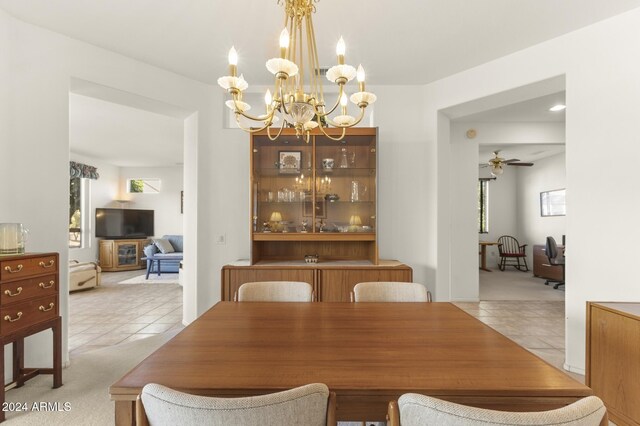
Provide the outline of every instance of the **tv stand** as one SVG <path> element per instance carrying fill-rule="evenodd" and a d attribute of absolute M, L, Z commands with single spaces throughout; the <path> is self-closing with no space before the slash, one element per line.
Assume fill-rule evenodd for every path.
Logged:
<path fill-rule="evenodd" d="M 102 270 L 107 272 L 114 271 L 123 271 L 140 269 L 144 269 L 147 264 L 140 258 L 144 257 L 143 248 L 151 242 L 146 238 L 138 238 L 136 239 L 110 239 L 100 240 L 99 245 L 99 263 Z"/>

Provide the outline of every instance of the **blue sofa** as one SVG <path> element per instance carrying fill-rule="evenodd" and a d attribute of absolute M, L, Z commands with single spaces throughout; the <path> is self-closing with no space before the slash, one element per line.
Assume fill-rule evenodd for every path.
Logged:
<path fill-rule="evenodd" d="M 153 243 L 144 247 L 144 251 L 145 257 L 153 256 L 157 257 L 170 256 L 179 256 L 183 255 L 183 235 L 165 235 L 161 237 L 168 240 L 176 251 L 173 253 L 162 254 L 156 245 Z M 167 260 L 161 262 L 161 272 L 165 273 L 178 273 L 180 261 L 178 260 Z M 157 272 L 157 262 L 154 262 L 151 269 L 151 272 Z M 147 259 L 147 268 L 148 270 L 150 261 Z"/>

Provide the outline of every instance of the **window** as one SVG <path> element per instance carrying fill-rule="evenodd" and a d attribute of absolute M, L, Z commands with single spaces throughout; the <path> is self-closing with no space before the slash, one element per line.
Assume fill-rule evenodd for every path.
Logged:
<path fill-rule="evenodd" d="M 127 193 L 159 193 L 161 185 L 161 180 L 157 178 L 149 179 L 137 178 L 139 179 L 127 179 Z"/>
<path fill-rule="evenodd" d="M 82 178 L 70 178 L 70 195 L 69 202 L 70 200 L 69 215 L 69 248 L 78 248 L 82 247 L 82 211 L 83 213 L 82 204 Z"/>
<path fill-rule="evenodd" d="M 486 180 L 479 180 L 478 185 L 478 223 L 479 233 L 488 233 L 488 186 L 489 182 Z"/>

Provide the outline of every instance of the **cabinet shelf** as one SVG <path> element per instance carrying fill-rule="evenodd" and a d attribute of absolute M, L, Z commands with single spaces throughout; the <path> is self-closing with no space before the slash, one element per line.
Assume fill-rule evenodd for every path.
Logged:
<path fill-rule="evenodd" d="M 340 168 L 326 169 L 319 167 L 316 170 L 316 176 L 321 177 L 325 176 L 332 177 L 340 177 L 373 176 L 376 172 L 376 168 Z M 253 171 L 254 176 L 267 177 L 275 177 L 285 179 L 294 179 L 301 174 L 303 174 L 308 177 L 312 176 L 312 169 L 302 169 L 295 171 L 286 171 L 276 168 L 260 168 Z"/>
<path fill-rule="evenodd" d="M 273 233 L 253 233 L 253 241 L 376 241 L 376 234 L 369 232 L 320 232 L 296 233 L 290 232 L 286 233 L 278 232 Z"/>

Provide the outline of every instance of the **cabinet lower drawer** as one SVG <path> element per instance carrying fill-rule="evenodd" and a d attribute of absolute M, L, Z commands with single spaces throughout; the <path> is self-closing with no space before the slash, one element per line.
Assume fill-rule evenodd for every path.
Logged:
<path fill-rule="evenodd" d="M 50 275 L 5 283 L 2 283 L 0 287 L 0 305 L 4 308 L 6 305 L 40 297 L 50 295 L 55 295 L 58 291 L 58 282 L 57 275 Z"/>
<path fill-rule="evenodd" d="M 44 255 L 46 256 L 32 257 L 27 257 L 19 259 L 0 261 L 0 281 L 6 281 L 20 279 L 31 276 L 58 272 L 57 255 Z"/>
<path fill-rule="evenodd" d="M 54 318 L 58 316 L 58 299 L 57 294 L 10 305 L 2 308 L 2 318 L 0 322 L 0 334 L 4 336 L 17 331 L 23 328 Z"/>

